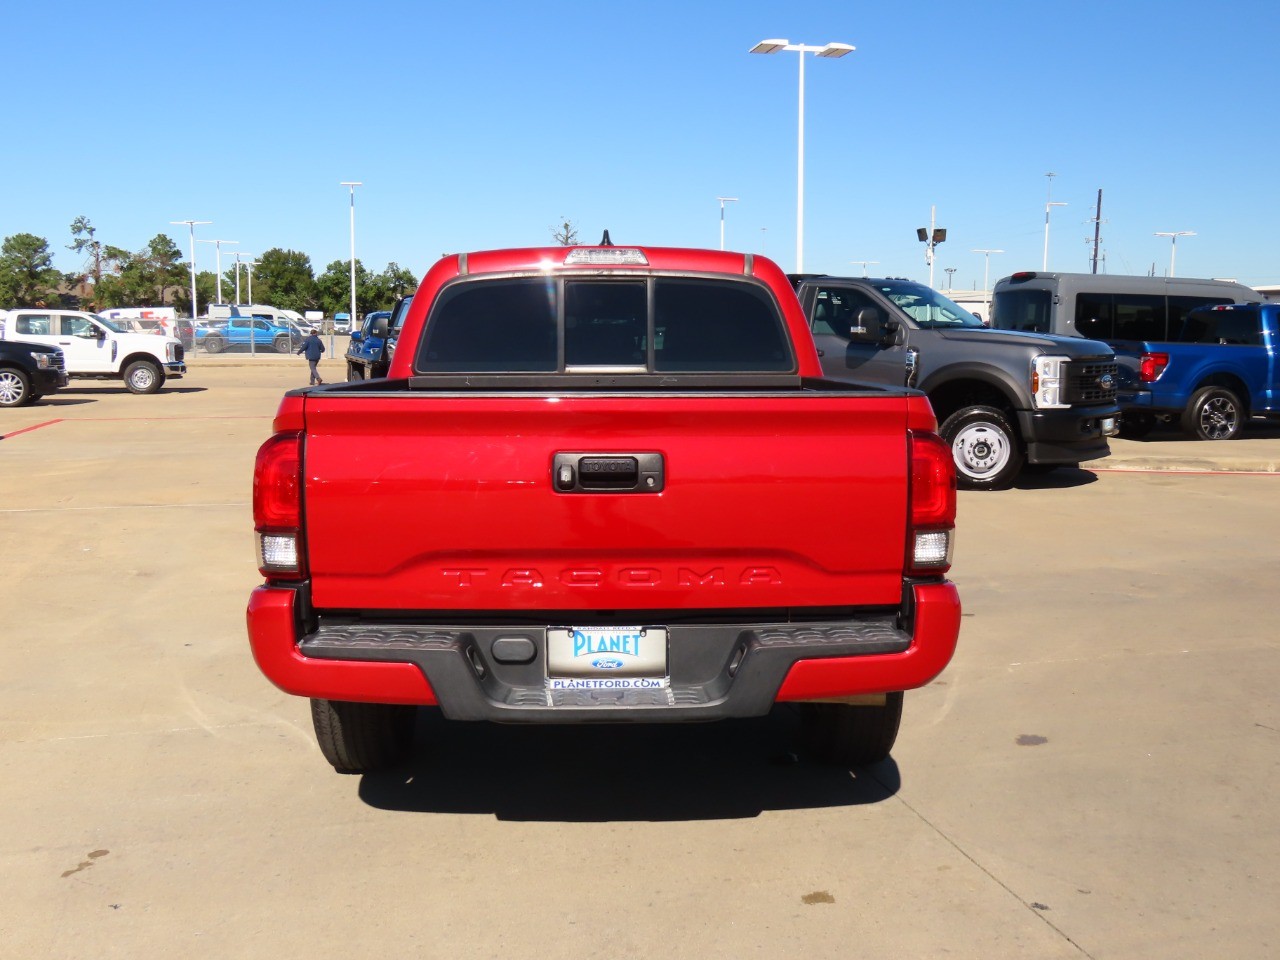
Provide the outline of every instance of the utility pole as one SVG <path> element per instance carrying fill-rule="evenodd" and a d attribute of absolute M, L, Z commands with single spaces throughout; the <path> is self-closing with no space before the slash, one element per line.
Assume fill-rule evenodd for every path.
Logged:
<path fill-rule="evenodd" d="M 1093 243 L 1093 252 L 1091 260 L 1092 266 L 1092 273 L 1097 275 L 1098 269 L 1098 258 L 1100 239 L 1101 212 L 1102 200 L 1102 189 L 1098 188 L 1097 203 L 1094 221 L 1095 225 L 1095 229 Z"/>

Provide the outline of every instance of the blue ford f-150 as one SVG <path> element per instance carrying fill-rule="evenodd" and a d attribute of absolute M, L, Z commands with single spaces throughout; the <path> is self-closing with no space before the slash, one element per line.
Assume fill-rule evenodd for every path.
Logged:
<path fill-rule="evenodd" d="M 1230 304 L 1200 308 L 1189 312 L 1175 341 L 1112 342 L 1118 364 L 1117 400 L 1123 410 L 1122 435 L 1137 438 L 1149 432 L 1158 422 L 1178 422 L 1187 433 L 1202 440 L 1224 440 L 1236 436 L 1250 417 L 1280 417 L 1280 373 L 1277 369 L 1277 354 L 1280 349 L 1280 303 Z"/>

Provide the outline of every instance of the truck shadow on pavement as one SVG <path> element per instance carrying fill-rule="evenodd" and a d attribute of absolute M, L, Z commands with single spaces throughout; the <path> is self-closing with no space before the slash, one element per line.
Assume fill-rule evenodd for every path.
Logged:
<path fill-rule="evenodd" d="M 358 786 L 361 799 L 373 808 L 424 813 L 483 814 L 510 821 L 587 822 L 632 821 L 684 821 L 753 818 L 768 810 L 806 809 L 879 803 L 895 795 L 901 784 L 893 758 L 871 767 L 850 771 L 807 761 L 795 755 L 796 724 L 793 711 L 779 707 L 768 717 L 700 724 L 523 726 L 445 721 L 434 711 L 420 711 L 415 757 L 396 770 L 365 775 Z"/>
<path fill-rule="evenodd" d="M 131 393 L 125 386 L 95 386 L 91 387 L 79 386 L 80 387 L 63 388 L 58 395 L 60 397 L 66 394 L 77 394 L 91 397 L 109 395 L 127 395 Z M 189 394 L 209 391 L 208 387 L 189 386 L 177 387 L 164 386 L 153 396 L 162 396 L 166 394 Z"/>
<path fill-rule="evenodd" d="M 1026 469 L 1019 475 L 1013 487 L 1020 490 L 1064 489 L 1084 486 L 1098 482 L 1098 475 L 1086 469 L 1065 466 L 1054 469 L 1034 472 Z"/>

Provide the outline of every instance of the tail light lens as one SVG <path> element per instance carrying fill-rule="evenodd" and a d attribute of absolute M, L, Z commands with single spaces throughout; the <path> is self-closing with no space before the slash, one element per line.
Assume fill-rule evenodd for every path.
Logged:
<path fill-rule="evenodd" d="M 951 567 L 956 513 L 956 474 L 952 450 L 939 436 L 930 432 L 909 431 L 909 450 L 910 494 L 906 566 L 907 576 L 930 576 L 943 574 Z"/>
<path fill-rule="evenodd" d="M 268 579 L 301 578 L 305 575 L 301 543 L 302 489 L 302 434 L 298 432 L 284 432 L 272 436 L 259 449 L 255 465 L 253 495 L 253 506 L 259 570 Z"/>
<path fill-rule="evenodd" d="M 1145 383 L 1153 382 L 1159 379 L 1169 363 L 1169 353 L 1143 353 L 1140 360 L 1140 380 Z"/>

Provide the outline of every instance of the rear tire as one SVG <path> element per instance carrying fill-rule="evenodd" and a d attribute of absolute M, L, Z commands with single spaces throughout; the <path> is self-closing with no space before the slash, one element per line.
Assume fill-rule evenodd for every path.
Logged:
<path fill-rule="evenodd" d="M 221 352 L 225 349 L 226 343 L 221 337 L 215 336 L 208 336 L 199 342 L 208 354 L 216 354 Z"/>
<path fill-rule="evenodd" d="M 347 382 L 357 382 L 365 379 L 363 368 L 354 364 L 348 363 Z"/>
<path fill-rule="evenodd" d="M 861 706 L 827 703 L 801 703 L 802 736 L 805 750 L 821 762 L 836 764 L 843 767 L 860 766 L 879 762 L 888 758 L 896 740 L 903 708 L 903 692 L 886 693 L 886 703 L 881 706 Z"/>
<path fill-rule="evenodd" d="M 1233 392 L 1225 388 L 1210 386 L 1197 391 L 1182 416 L 1182 428 L 1198 440 L 1229 440 L 1238 435 L 1243 424 L 1244 414 L 1242 404 Z"/>
<path fill-rule="evenodd" d="M 124 375 L 125 385 L 130 392 L 136 394 L 154 394 L 160 389 L 164 381 L 164 374 L 155 363 L 143 360 L 131 362 L 125 370 Z"/>
<path fill-rule="evenodd" d="M 356 774 L 370 772 L 395 765 L 408 755 L 412 747 L 416 708 L 412 706 L 360 703 L 312 698 L 311 707 L 313 724 L 321 753 L 337 772 Z"/>
<path fill-rule="evenodd" d="M 287 336 L 280 336 L 275 339 L 273 346 L 276 352 L 283 354 L 288 354 L 292 352 L 293 348 L 293 342 L 291 338 Z"/>
<path fill-rule="evenodd" d="M 938 432 L 951 448 L 957 471 L 957 484 L 961 489 L 984 490 L 1004 489 L 1011 485 L 1022 466 L 1024 456 L 1016 433 L 1000 410 L 983 404 L 962 408 L 946 418 Z"/>
<path fill-rule="evenodd" d="M 34 401 L 36 397 L 31 393 L 28 377 L 22 370 L 10 367 L 0 369 L 0 407 L 16 407 L 26 405 Z"/>

